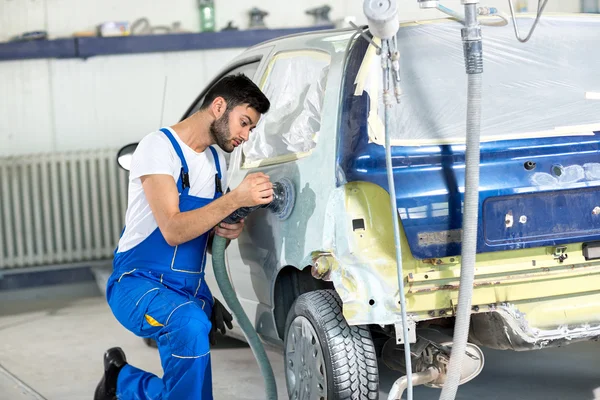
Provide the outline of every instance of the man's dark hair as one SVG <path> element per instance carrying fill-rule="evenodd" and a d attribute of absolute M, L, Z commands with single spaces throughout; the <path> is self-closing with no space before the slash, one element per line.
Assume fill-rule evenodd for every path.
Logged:
<path fill-rule="evenodd" d="M 230 111 L 235 107 L 242 104 L 247 104 L 261 114 L 266 113 L 270 107 L 270 102 L 260 89 L 255 85 L 253 81 L 243 74 L 239 74 L 226 76 L 213 86 L 207 93 L 200 109 L 201 110 L 208 108 L 213 101 L 218 97 L 224 98 L 227 104 L 227 110 Z"/>

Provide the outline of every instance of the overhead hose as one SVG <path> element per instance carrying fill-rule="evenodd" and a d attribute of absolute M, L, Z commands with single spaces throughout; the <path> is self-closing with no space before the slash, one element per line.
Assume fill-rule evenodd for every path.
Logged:
<path fill-rule="evenodd" d="M 460 281 L 458 302 L 454 330 L 452 348 L 447 377 L 439 400 L 453 400 L 456 395 L 461 376 L 463 359 L 465 355 L 470 323 L 477 243 L 479 200 L 480 129 L 481 123 L 482 81 L 483 64 L 481 31 L 477 21 L 475 4 L 465 5 L 465 27 L 462 32 L 466 69 L 468 76 L 468 90 L 466 131 L 464 209 L 462 227 L 462 247 Z"/>
<path fill-rule="evenodd" d="M 452 349 L 447 378 L 442 391 L 441 400 L 454 400 L 457 391 L 462 369 L 462 360 L 465 354 L 468 336 L 471 312 L 473 282 L 477 240 L 479 200 L 479 168 L 480 154 L 479 147 L 481 108 L 482 74 L 469 74 L 468 79 L 468 102 L 465 191 L 460 281 L 458 303 L 455 321 Z"/>
<path fill-rule="evenodd" d="M 212 250 L 213 270 L 220 290 L 226 303 L 238 322 L 245 335 L 257 361 L 264 380 L 266 391 L 266 399 L 271 400 L 277 400 L 277 391 L 276 382 L 273 371 L 265 350 L 259 337 L 252 324 L 243 309 L 230 282 L 225 263 L 225 251 L 227 244 L 227 239 L 217 235 L 213 236 Z"/>

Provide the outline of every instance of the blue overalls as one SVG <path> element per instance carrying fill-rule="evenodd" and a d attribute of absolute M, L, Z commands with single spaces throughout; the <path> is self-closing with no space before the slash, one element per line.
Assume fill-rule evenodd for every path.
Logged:
<path fill-rule="evenodd" d="M 130 250 L 115 254 L 113 263 L 114 269 L 107 285 L 107 300 L 117 320 L 124 326 L 138 336 L 156 340 L 160 354 L 164 374 L 162 379 L 153 374 L 143 371 L 128 364 L 119 373 L 117 385 L 117 397 L 122 400 L 169 399 L 174 400 L 197 399 L 212 399 L 212 383 L 210 357 L 209 333 L 211 329 L 210 315 L 214 301 L 204 278 L 204 272 L 209 233 L 175 247 L 169 245 L 157 227 L 150 236 Z M 215 194 L 213 198 L 202 198 L 189 195 L 189 173 L 186 161 L 179 145 L 168 129 L 160 129 L 169 139 L 181 161 L 182 167 L 177 186 L 180 194 L 179 207 L 181 212 L 197 209 L 206 205 L 221 196 L 220 180 L 221 174 L 217 152 L 210 147 L 216 165 Z"/>

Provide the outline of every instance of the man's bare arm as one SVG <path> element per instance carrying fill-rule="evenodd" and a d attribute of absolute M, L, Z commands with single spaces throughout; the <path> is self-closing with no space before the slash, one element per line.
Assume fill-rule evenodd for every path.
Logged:
<path fill-rule="evenodd" d="M 179 208 L 179 194 L 172 176 L 166 175 L 149 175 L 141 177 L 144 191 L 160 230 L 169 245 L 175 246 L 193 239 L 207 232 L 238 208 L 245 206 L 250 206 L 270 203 L 273 194 L 272 186 L 267 175 L 260 173 L 247 175 L 238 188 L 213 201 L 207 205 L 196 210 L 181 212 Z"/>

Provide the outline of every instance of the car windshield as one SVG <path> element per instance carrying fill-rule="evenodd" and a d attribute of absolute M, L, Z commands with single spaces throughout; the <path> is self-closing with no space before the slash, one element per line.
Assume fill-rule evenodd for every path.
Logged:
<path fill-rule="evenodd" d="M 600 51 L 600 18 L 580 15 L 576 16 L 543 16 L 531 40 L 525 43 L 516 41 L 512 25 L 482 28 L 484 61 L 481 141 L 573 135 L 591 135 L 600 129 Z M 402 97 L 401 104 L 394 106 L 392 139 L 394 145 L 410 145 L 460 143 L 465 141 L 467 102 L 467 85 L 460 29 L 462 25 L 453 21 L 441 20 L 433 22 L 403 26 L 398 32 Z M 384 111 L 380 59 L 370 46 L 361 68 L 364 74 L 357 81 L 356 94 L 367 91 L 371 99 L 378 98 L 377 104 L 371 101 L 369 123 L 369 134 L 373 142 L 384 144 Z M 530 30 L 533 18 L 519 18 L 519 29 L 523 32 Z"/>

